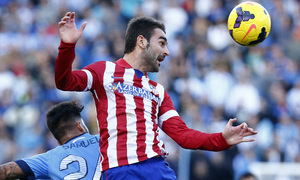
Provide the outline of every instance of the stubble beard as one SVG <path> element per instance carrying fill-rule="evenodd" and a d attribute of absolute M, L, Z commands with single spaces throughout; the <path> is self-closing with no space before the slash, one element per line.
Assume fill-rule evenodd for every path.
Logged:
<path fill-rule="evenodd" d="M 151 44 L 148 44 L 146 49 L 143 51 L 142 55 L 143 63 L 142 61 L 143 66 L 147 67 L 147 72 L 158 72 L 159 70 L 159 65 L 157 63 L 157 58 L 158 58 L 154 51 L 150 45 Z"/>

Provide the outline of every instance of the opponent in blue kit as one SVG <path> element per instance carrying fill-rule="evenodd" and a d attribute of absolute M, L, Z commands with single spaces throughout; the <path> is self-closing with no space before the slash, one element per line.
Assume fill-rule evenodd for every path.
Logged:
<path fill-rule="evenodd" d="M 0 166 L 0 179 L 14 178 L 35 179 L 85 179 L 89 180 L 96 179 L 100 179 L 101 175 L 99 157 L 100 156 L 99 149 L 99 135 L 90 135 L 82 119 L 80 114 L 83 109 L 83 106 L 79 106 L 73 101 L 71 102 L 66 102 L 58 104 L 49 110 L 46 117 L 46 122 L 49 129 L 57 140 L 60 146 L 41 154 L 36 155 L 32 157 L 19 160 L 7 163 Z"/>

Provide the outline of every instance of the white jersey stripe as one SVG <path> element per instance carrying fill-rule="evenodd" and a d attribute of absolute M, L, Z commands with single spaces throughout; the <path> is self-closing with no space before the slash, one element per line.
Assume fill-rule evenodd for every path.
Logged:
<path fill-rule="evenodd" d="M 118 166 L 117 155 L 117 127 L 116 108 L 116 101 L 114 93 L 108 92 L 107 91 L 108 105 L 107 111 L 108 115 L 107 120 L 108 125 L 107 126 L 108 130 L 108 134 L 110 135 L 108 142 L 107 154 L 109 162 L 109 167 L 114 167 Z M 111 63 L 107 62 L 109 63 L 106 63 L 106 72 L 104 73 L 103 84 L 104 88 L 107 84 L 111 83 L 111 78 L 114 74 L 114 70 L 113 72 L 112 69 L 115 69 L 115 64 Z M 110 90 L 105 90 L 108 91 Z"/>
<path fill-rule="evenodd" d="M 93 81 L 93 77 L 90 71 L 89 71 L 85 69 L 81 70 L 84 71 L 87 75 L 87 85 L 84 91 L 87 91 L 91 89 L 92 87 Z"/>
<path fill-rule="evenodd" d="M 165 93 L 164 95 L 165 92 L 163 86 L 161 84 L 157 84 L 156 89 L 159 93 L 159 95 L 160 99 L 159 97 L 160 100 L 158 104 L 158 108 L 161 106 L 162 102 L 162 101 L 164 98 Z"/>
<path fill-rule="evenodd" d="M 159 98 L 160 96 L 159 100 L 157 109 L 158 108 L 159 109 L 160 105 L 161 107 L 162 102 L 164 99 L 165 93 L 164 95 L 165 92 L 163 86 L 161 84 L 157 84 L 156 89 L 159 93 Z M 162 123 L 163 123 L 160 119 L 159 117 L 158 119 L 158 124 L 160 128 L 162 127 Z"/>
<path fill-rule="evenodd" d="M 134 96 L 130 94 L 124 94 L 126 103 L 127 129 L 127 151 L 128 163 L 130 164 L 138 162 L 137 153 L 137 146 L 136 142 L 137 138 L 137 127 L 136 123 L 137 121 L 137 117 L 135 112 L 136 106 L 134 99 Z M 133 86 L 133 81 L 135 73 L 136 72 L 132 69 L 126 69 L 124 74 L 123 76 L 125 80 L 126 78 L 126 82 L 123 82 L 127 85 Z"/>
<path fill-rule="evenodd" d="M 157 112 L 159 112 L 159 108 L 161 105 L 164 98 L 165 93 L 164 90 L 163 86 L 159 84 L 157 84 L 156 89 L 159 93 L 159 98 L 160 96 L 157 108 Z M 162 151 L 166 153 L 168 152 L 164 149 L 164 146 L 163 148 L 164 144 L 163 141 L 159 139 L 159 136 L 157 136 L 157 140 L 159 141 L 158 145 L 161 150 Z M 157 131 L 159 133 L 163 121 L 162 121 L 159 118 L 155 119 L 159 122 L 157 122 L 159 127 Z"/>
<path fill-rule="evenodd" d="M 172 110 L 170 110 L 164 113 L 164 114 L 159 117 L 159 127 L 162 128 L 162 125 L 164 121 L 172 117 L 178 116 L 180 115 L 176 112 L 178 111 Z"/>
<path fill-rule="evenodd" d="M 153 155 L 153 150 L 151 144 L 153 144 L 154 137 L 153 126 L 151 114 L 152 114 L 152 102 L 145 99 L 144 100 L 144 108 L 146 112 L 144 114 L 144 118 L 146 119 L 145 123 L 146 133 L 147 131 L 146 138 L 146 142 L 145 140 L 146 146 L 146 148 L 145 153 L 146 153 L 148 158 L 151 158 Z M 149 85 L 149 79 L 144 76 L 142 78 L 142 83 L 143 87 L 150 90 L 151 89 Z"/>
<path fill-rule="evenodd" d="M 97 94 L 96 90 L 93 90 L 93 93 L 98 102 L 100 102 L 100 101 Z"/>

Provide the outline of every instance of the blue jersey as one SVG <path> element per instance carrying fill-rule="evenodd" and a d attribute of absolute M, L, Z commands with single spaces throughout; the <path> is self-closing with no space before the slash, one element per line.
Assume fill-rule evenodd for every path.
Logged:
<path fill-rule="evenodd" d="M 99 157 L 100 157 L 99 148 L 99 135 L 92 135 L 85 133 L 81 135 L 73 138 L 63 145 L 57 147 L 42 154 L 36 155 L 30 158 L 25 158 L 15 162 L 20 166 L 24 173 L 28 176 L 27 179 L 63 179 L 67 180 L 76 179 L 87 179 L 85 180 L 100 179 L 101 175 Z"/>

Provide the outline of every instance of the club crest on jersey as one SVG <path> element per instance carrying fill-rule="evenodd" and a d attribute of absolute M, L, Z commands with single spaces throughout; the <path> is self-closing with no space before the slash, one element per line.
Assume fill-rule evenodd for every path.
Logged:
<path fill-rule="evenodd" d="M 124 94 L 128 94 L 141 97 L 144 98 L 150 99 L 151 100 L 155 100 L 157 103 L 159 99 L 158 97 L 158 93 L 154 86 L 154 90 L 150 85 L 151 89 L 151 91 L 145 90 L 145 89 L 130 85 L 124 84 L 120 82 L 116 83 L 112 83 L 107 85 L 108 88 L 113 92 L 117 91 L 120 93 Z"/>
<path fill-rule="evenodd" d="M 151 90 L 151 94 L 152 93 L 156 96 L 160 95 L 159 94 L 159 93 L 156 89 L 156 87 L 152 86 L 154 85 L 149 84 Z"/>

